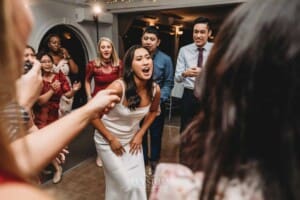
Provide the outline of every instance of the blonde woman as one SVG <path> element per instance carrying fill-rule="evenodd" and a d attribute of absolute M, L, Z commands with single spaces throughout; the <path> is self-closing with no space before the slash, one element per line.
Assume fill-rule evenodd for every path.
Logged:
<path fill-rule="evenodd" d="M 30 177 L 39 173 L 59 152 L 65 146 L 93 119 L 98 118 L 101 113 L 108 112 L 119 99 L 112 90 L 106 90 L 97 95 L 90 101 L 86 105 L 81 107 L 65 117 L 44 128 L 22 137 L 10 143 L 8 138 L 9 134 L 6 126 L 4 126 L 11 115 L 0 114 L 0 195 L 1 199 L 8 199 L 12 200 L 19 199 L 25 200 L 34 199 L 53 199 L 32 185 L 27 181 Z M 34 64 L 33 68 L 26 74 L 27 78 L 21 77 L 22 71 L 23 55 L 26 44 L 32 25 L 31 17 L 27 6 L 25 0 L 2 0 L 0 3 L 0 32 L 1 36 L 0 41 L 2 46 L 0 56 L 0 73 L 5 75 L 0 80 L 0 111 L 13 100 L 18 99 L 19 104 L 26 108 L 30 109 L 33 104 L 36 100 L 40 91 L 42 79 L 41 76 L 40 65 Z M 15 115 L 17 120 L 21 120 L 21 113 L 12 110 L 12 115 Z M 24 129 L 19 122 L 20 134 Z M 15 85 L 17 79 L 17 86 L 22 88 L 16 88 Z"/>
<path fill-rule="evenodd" d="M 98 48 L 99 56 L 95 59 L 89 62 L 86 67 L 86 71 L 85 86 L 86 92 L 88 99 L 92 98 L 97 92 L 104 89 L 111 83 L 122 75 L 122 71 L 123 67 L 122 63 L 114 47 L 113 43 L 110 39 L 106 37 L 101 37 L 98 43 Z M 101 156 L 97 155 L 96 164 L 100 167 L 102 166 L 102 162 L 100 157 Z M 93 90 L 91 83 L 94 79 L 94 85 Z"/>

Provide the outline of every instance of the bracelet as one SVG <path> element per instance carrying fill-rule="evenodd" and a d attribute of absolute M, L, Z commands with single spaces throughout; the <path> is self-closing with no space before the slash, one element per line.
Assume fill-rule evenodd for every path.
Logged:
<path fill-rule="evenodd" d="M 68 60 L 72 59 L 70 55 L 69 55 L 65 58 Z"/>
<path fill-rule="evenodd" d="M 28 123 L 30 120 L 30 115 L 26 108 L 25 108 L 22 106 L 20 106 L 20 111 L 22 116 L 21 116 L 23 121 L 26 123 Z"/>

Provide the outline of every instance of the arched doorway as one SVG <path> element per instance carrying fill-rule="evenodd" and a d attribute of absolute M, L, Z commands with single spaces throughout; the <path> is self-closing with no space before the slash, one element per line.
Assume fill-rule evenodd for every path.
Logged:
<path fill-rule="evenodd" d="M 85 70 L 85 66 L 87 62 L 88 57 L 86 54 L 86 48 L 79 35 L 71 28 L 67 25 L 56 25 L 47 31 L 44 35 L 39 45 L 38 50 L 39 52 L 46 45 L 47 45 L 45 40 L 48 35 L 51 34 L 56 34 L 60 36 L 61 40 L 62 46 L 67 49 L 74 60 L 77 64 L 79 68 L 79 72 L 77 75 L 71 74 L 70 73 L 71 80 L 73 83 L 76 79 L 76 81 L 80 81 L 82 85 L 81 89 L 77 92 L 75 98 L 74 97 L 73 109 L 81 106 L 86 103 L 86 96 L 84 86 Z"/>
<path fill-rule="evenodd" d="M 87 102 L 85 91 L 84 83 L 85 75 L 85 70 L 86 64 L 90 58 L 94 56 L 93 48 L 88 47 L 93 43 L 90 43 L 86 34 L 76 27 L 72 25 L 68 24 L 61 24 L 53 25 L 51 23 L 50 28 L 47 28 L 40 36 L 40 42 L 37 44 L 39 52 L 45 44 L 46 37 L 50 34 L 56 34 L 60 36 L 62 45 L 64 47 L 68 50 L 72 57 L 79 67 L 79 71 L 78 75 L 71 75 L 71 81 L 81 81 L 82 85 L 81 89 L 77 93 L 74 99 L 73 109 L 77 108 L 83 105 Z M 63 167 L 65 171 L 75 166 L 79 163 L 90 157 L 95 155 L 95 150 L 93 138 L 93 127 L 89 125 L 68 145 L 69 151 L 70 153 L 67 157 L 66 162 Z M 51 175 L 45 180 L 51 179 L 53 175 Z"/>

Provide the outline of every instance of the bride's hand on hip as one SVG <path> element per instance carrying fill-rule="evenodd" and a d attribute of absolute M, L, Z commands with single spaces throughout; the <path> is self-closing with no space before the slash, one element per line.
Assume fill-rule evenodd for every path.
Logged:
<path fill-rule="evenodd" d="M 117 156 L 122 156 L 123 154 L 124 152 L 125 154 L 125 150 L 124 148 L 120 142 L 115 136 L 109 143 L 112 150 Z"/>
<path fill-rule="evenodd" d="M 137 154 L 142 151 L 142 137 L 138 134 L 136 134 L 133 138 L 130 143 L 130 149 L 129 153 L 133 154 Z"/>

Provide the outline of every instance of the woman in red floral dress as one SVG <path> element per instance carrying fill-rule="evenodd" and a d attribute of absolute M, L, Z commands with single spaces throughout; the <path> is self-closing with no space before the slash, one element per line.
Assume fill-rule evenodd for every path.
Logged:
<path fill-rule="evenodd" d="M 66 96 L 68 98 L 72 98 L 76 92 L 81 88 L 79 84 L 73 84 L 73 88 L 71 89 L 68 81 L 66 77 L 62 72 L 56 73 L 53 70 L 53 58 L 47 53 L 42 54 L 38 55 L 38 59 L 39 59 L 41 63 L 43 82 L 43 86 L 40 97 L 39 97 L 37 102 L 33 109 L 34 111 L 35 117 L 34 121 L 38 128 L 42 128 L 47 125 L 55 121 L 59 118 L 59 105 L 60 99 L 62 95 Z M 62 172 L 62 168 L 58 162 L 55 159 L 52 163 L 56 171 L 53 178 L 53 183 L 58 183 L 61 179 Z"/>

